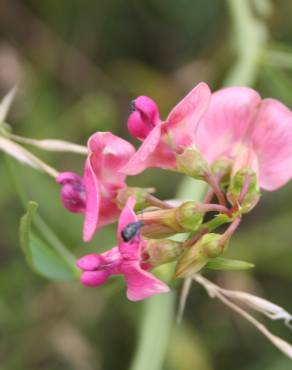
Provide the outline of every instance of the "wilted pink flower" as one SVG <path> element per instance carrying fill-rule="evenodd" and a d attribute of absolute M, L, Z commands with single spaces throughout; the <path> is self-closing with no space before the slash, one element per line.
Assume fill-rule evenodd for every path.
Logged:
<path fill-rule="evenodd" d="M 81 275 L 81 283 L 87 286 L 95 287 L 104 284 L 111 275 L 123 275 L 127 284 L 127 296 L 129 300 L 136 301 L 144 299 L 153 295 L 170 291 L 167 285 L 142 268 L 141 254 L 144 242 L 139 232 L 128 241 L 124 241 L 122 234 L 123 230 L 130 224 L 134 224 L 138 222 L 137 218 L 133 210 L 135 203 L 135 199 L 130 197 L 120 216 L 118 228 L 118 246 L 101 254 L 90 254 L 85 256 L 78 260 L 77 265 L 83 271 Z"/>
<path fill-rule="evenodd" d="M 61 197 L 65 207 L 71 211 L 84 213 L 85 217 L 83 232 L 83 239 L 88 242 L 92 237 L 95 231 L 104 225 L 114 222 L 118 217 L 120 212 L 114 201 L 118 190 L 125 186 L 125 175 L 119 171 L 127 162 L 134 153 L 135 149 L 131 144 L 109 132 L 99 132 L 92 135 L 88 141 L 88 156 L 85 164 L 85 168 L 83 178 L 73 173 L 62 173 L 57 177 L 57 182 L 62 184 Z"/>
<path fill-rule="evenodd" d="M 141 96 L 132 102 L 133 110 L 128 119 L 128 128 L 131 134 L 143 142 L 139 149 L 122 170 L 125 173 L 129 175 L 135 175 L 150 167 L 158 167 L 166 169 L 176 169 L 176 154 L 181 152 L 183 148 L 191 145 L 194 139 L 195 129 L 200 119 L 208 107 L 209 99 L 211 94 L 208 86 L 204 83 L 200 83 L 178 104 L 172 110 L 165 121 L 161 121 L 159 117 L 159 112 L 156 103 L 148 97 Z"/>
<path fill-rule="evenodd" d="M 288 108 L 278 101 L 273 99 L 261 99 L 260 95 L 254 90 L 246 87 L 231 87 L 220 90 L 212 95 L 209 107 L 199 124 L 197 129 L 195 142 L 201 152 L 210 164 L 221 158 L 232 159 L 235 171 L 245 166 L 250 167 L 257 173 L 260 186 L 264 189 L 272 191 L 280 187 L 292 178 L 292 113 Z"/>

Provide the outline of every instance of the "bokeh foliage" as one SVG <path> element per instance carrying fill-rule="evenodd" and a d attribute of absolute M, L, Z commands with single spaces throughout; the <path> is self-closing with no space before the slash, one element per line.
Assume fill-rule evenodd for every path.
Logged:
<path fill-rule="evenodd" d="M 3 95 L 16 81 L 21 80 L 19 93 L 8 120 L 16 133 L 37 138 L 54 137 L 84 144 L 91 132 L 110 129 L 128 139 L 125 127 L 129 101 L 138 94 L 149 95 L 158 101 L 163 115 L 199 80 L 206 80 L 213 89 L 220 87 L 236 61 L 236 45 L 232 45 L 236 31 L 226 2 L 221 0 L 139 1 L 104 0 L 88 2 L 77 0 L 71 1 L 1 0 L 0 20 L 0 91 Z M 134 356 L 141 326 L 145 319 L 145 303 L 129 303 L 125 297 L 123 287 L 114 279 L 110 285 L 93 290 L 81 287 L 78 283 L 53 283 L 35 275 L 26 265 L 18 240 L 19 220 L 24 211 L 4 156 L 0 154 L 0 187 L 1 227 L 0 258 L 0 370 L 38 369 L 49 370 L 69 370 L 128 369 Z M 173 322 L 166 358 L 160 370 L 210 370 L 214 369 L 267 370 L 289 370 L 291 363 L 257 332 L 216 301 L 210 300 L 202 289 L 196 286 L 191 291 L 183 324 L 177 327 Z M 292 184 L 275 193 L 264 193 L 261 201 L 254 211 L 246 217 L 228 252 L 230 257 L 246 260 L 257 264 L 253 272 L 209 274 L 227 287 L 236 287 L 262 295 L 292 311 L 292 299 L 289 293 L 292 280 L 292 240 L 291 233 L 292 211 Z M 261 18 L 266 26 L 266 45 L 262 51 L 254 84 L 263 96 L 273 96 L 292 106 L 291 52 L 292 32 L 292 3 L 288 0 L 243 0 L 252 3 L 254 13 Z M 88 247 L 81 242 L 82 218 L 64 211 L 59 201 L 58 186 L 49 178 L 15 163 L 14 170 L 27 198 L 39 202 L 42 216 L 77 256 L 97 248 L 107 248 L 115 244 L 115 228 L 111 226 L 100 232 Z M 163 198 L 174 197 L 181 180 L 180 176 L 152 169 L 130 180 L 131 184 L 156 187 L 158 195 Z M 51 154 L 34 151 L 60 170 L 82 171 L 83 158 L 72 155 Z M 291 341 L 291 334 L 279 324 L 273 323 L 269 326 L 278 334 Z M 246 50 L 254 43 L 248 31 L 243 39 Z"/>

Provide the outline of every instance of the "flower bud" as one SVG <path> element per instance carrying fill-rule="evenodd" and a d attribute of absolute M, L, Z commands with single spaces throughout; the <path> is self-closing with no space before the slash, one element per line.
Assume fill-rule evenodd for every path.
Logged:
<path fill-rule="evenodd" d="M 201 225 L 203 221 L 203 212 L 198 211 L 197 206 L 197 202 L 193 201 L 183 203 L 180 207 L 164 210 L 150 211 L 141 213 L 138 217 L 139 220 L 143 221 L 144 225 L 142 229 L 142 234 L 149 238 L 161 238 L 173 235 L 173 234 L 193 231 L 197 231 Z"/>
<path fill-rule="evenodd" d="M 240 205 L 240 212 L 245 213 L 249 212 L 257 203 L 260 197 L 260 192 L 257 179 L 256 173 L 250 168 L 242 168 L 236 172 L 234 176 L 232 176 L 229 188 L 227 193 L 227 197 L 229 201 L 232 205 Z"/>
<path fill-rule="evenodd" d="M 126 204 L 129 197 L 134 197 L 136 200 L 135 210 L 138 211 L 143 209 L 149 206 L 148 202 L 147 201 L 147 196 L 153 193 L 154 193 L 155 189 L 153 188 L 149 188 L 129 187 L 125 187 L 119 190 L 118 189 L 117 195 L 115 199 L 115 201 L 117 205 L 120 209 L 124 208 L 125 204 Z"/>
<path fill-rule="evenodd" d="M 184 148 L 184 151 L 176 156 L 176 160 L 177 166 L 178 171 L 196 179 L 203 179 L 205 174 L 209 172 L 208 162 L 203 158 L 201 154 L 197 149 L 193 148 Z"/>
<path fill-rule="evenodd" d="M 159 113 L 158 107 L 154 101 L 150 98 L 146 96 L 140 96 L 133 101 L 132 100 L 131 107 L 131 113 L 128 119 L 128 123 L 127 123 L 130 134 L 140 140 L 144 140 L 155 126 L 160 122 Z"/>
<path fill-rule="evenodd" d="M 86 205 L 86 194 L 84 185 L 82 177 L 72 172 L 62 172 L 56 179 L 57 183 L 61 184 L 62 188 L 61 189 L 61 199 L 65 208 L 72 212 L 77 213 L 81 213 L 85 211 Z"/>
<path fill-rule="evenodd" d="M 205 234 L 202 238 L 191 247 L 186 249 L 179 260 L 177 264 L 175 274 L 175 278 L 182 277 L 189 277 L 203 268 L 211 258 L 214 258 L 220 256 L 224 250 L 224 245 L 222 245 L 222 235 L 213 233 L 208 233 L 210 234 Z"/>
<path fill-rule="evenodd" d="M 183 251 L 182 247 L 182 243 L 167 239 L 161 239 L 157 240 L 147 240 L 147 243 L 143 249 L 142 258 L 143 256 L 143 263 L 149 264 L 152 267 L 158 266 L 167 263 L 171 262 L 175 260 L 180 256 Z"/>
<path fill-rule="evenodd" d="M 183 232 L 184 230 L 177 221 L 176 216 L 176 210 L 174 207 L 173 209 L 163 210 L 149 211 L 145 211 L 137 215 L 139 221 L 143 221 L 144 227 L 143 225 L 142 232 L 143 236 L 150 238 L 162 238 L 170 236 L 177 233 Z"/>
<path fill-rule="evenodd" d="M 176 218 L 178 223 L 184 230 L 185 231 L 192 231 L 194 232 L 198 230 L 201 225 L 203 221 L 204 212 L 199 212 L 197 206 L 198 206 L 197 202 L 193 201 L 189 201 L 184 203 L 176 209 Z"/>

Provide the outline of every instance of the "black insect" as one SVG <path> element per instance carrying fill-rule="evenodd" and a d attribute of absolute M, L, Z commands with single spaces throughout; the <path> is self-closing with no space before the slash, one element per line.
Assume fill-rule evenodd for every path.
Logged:
<path fill-rule="evenodd" d="M 145 224 L 141 221 L 137 221 L 139 222 L 133 222 L 126 225 L 121 232 L 121 236 L 124 241 L 127 242 L 131 241 L 137 234 L 143 226 Z"/>
<path fill-rule="evenodd" d="M 129 105 L 130 113 L 132 113 L 136 111 L 135 100 L 132 100 Z"/>

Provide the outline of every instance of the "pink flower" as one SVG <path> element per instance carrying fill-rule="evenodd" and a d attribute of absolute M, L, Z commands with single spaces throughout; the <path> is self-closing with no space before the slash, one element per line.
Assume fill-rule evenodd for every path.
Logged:
<path fill-rule="evenodd" d="M 195 142 L 201 152 L 210 164 L 221 158 L 231 159 L 234 164 L 233 171 L 246 166 L 250 167 L 257 173 L 260 186 L 264 189 L 272 191 L 282 186 L 292 178 L 292 113 L 286 106 L 274 99 L 261 99 L 260 95 L 252 89 L 244 87 L 231 87 L 220 90 L 212 95 L 209 107 L 197 128 Z"/>
<path fill-rule="evenodd" d="M 62 185 L 61 192 L 61 199 L 65 208 L 72 212 L 77 213 L 84 212 L 86 208 L 86 199 L 85 188 L 82 177 L 72 172 L 62 172 L 57 178 L 57 182 Z"/>
<path fill-rule="evenodd" d="M 82 212 L 85 216 L 83 232 L 83 237 L 84 241 L 89 241 L 92 237 L 97 229 L 105 225 L 113 222 L 118 218 L 120 211 L 114 201 L 116 195 L 118 190 L 126 186 L 125 181 L 126 176 L 119 171 L 134 154 L 135 150 L 131 144 L 124 140 L 108 132 L 99 132 L 92 135 L 88 141 L 88 156 L 85 165 L 83 179 L 76 174 L 68 172 L 60 174 L 56 181 L 62 185 L 61 198 L 65 207 L 71 211 L 76 212 Z"/>
<path fill-rule="evenodd" d="M 101 254 L 90 254 L 85 256 L 78 260 L 77 265 L 83 271 L 81 275 L 81 283 L 87 286 L 95 287 L 104 284 L 111 275 L 123 275 L 127 284 L 127 296 L 129 300 L 136 301 L 144 299 L 153 295 L 170 291 L 168 286 L 141 267 L 141 254 L 144 242 L 141 237 L 140 233 L 134 234 L 132 238 L 128 241 L 124 241 L 122 234 L 126 227 L 130 224 L 134 224 L 138 222 L 137 218 L 133 210 L 135 203 L 135 199 L 130 197 L 120 216 L 118 228 L 118 246 Z"/>
<path fill-rule="evenodd" d="M 132 103 L 133 107 L 133 111 L 130 115 L 128 121 L 128 128 L 131 134 L 143 142 L 141 146 L 135 154 L 121 170 L 128 175 L 135 175 L 150 167 L 157 167 L 176 170 L 176 153 L 180 153 L 184 147 L 192 145 L 195 133 L 195 129 L 198 123 L 208 106 L 210 95 L 209 87 L 204 83 L 200 83 L 179 103 L 172 110 L 165 121 L 160 121 L 159 112 L 156 103 L 148 97 L 140 96 Z"/>

